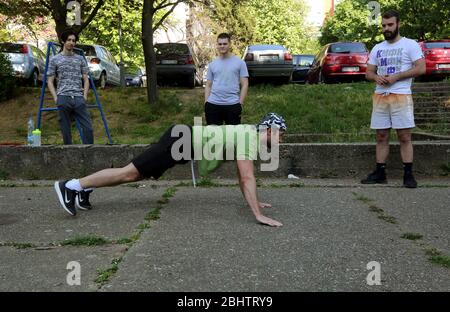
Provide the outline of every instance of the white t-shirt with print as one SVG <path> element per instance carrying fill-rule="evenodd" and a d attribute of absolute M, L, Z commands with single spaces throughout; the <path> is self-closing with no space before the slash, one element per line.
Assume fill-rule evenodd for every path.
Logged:
<path fill-rule="evenodd" d="M 407 71 L 413 67 L 413 62 L 423 58 L 423 53 L 418 43 L 414 40 L 403 37 L 399 40 L 392 44 L 387 41 L 384 41 L 376 45 L 372 50 L 369 57 L 368 64 L 377 66 L 377 74 L 380 76 L 393 75 L 398 73 Z M 412 78 L 402 80 L 398 81 L 393 84 L 386 86 L 377 85 L 374 93 L 380 93 L 411 94 L 411 90 Z"/>

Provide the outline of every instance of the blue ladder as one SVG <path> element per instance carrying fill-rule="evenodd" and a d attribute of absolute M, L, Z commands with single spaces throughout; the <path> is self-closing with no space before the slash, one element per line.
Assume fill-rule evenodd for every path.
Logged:
<path fill-rule="evenodd" d="M 50 54 L 56 55 L 57 54 L 55 46 L 61 46 L 57 43 L 49 42 L 47 48 L 45 69 L 41 91 L 40 99 L 40 103 L 37 120 L 37 128 L 41 130 L 41 115 L 43 111 L 56 111 L 60 108 L 56 107 L 44 107 L 45 96 L 45 92 L 47 84 L 47 75 L 50 58 Z M 94 93 L 96 101 L 96 105 L 86 105 L 87 108 L 95 108 L 99 109 L 102 119 L 109 144 L 113 144 L 108 127 L 97 92 L 94 82 L 89 72 L 88 77 L 89 75 L 90 86 Z M 78 119 L 76 119 L 76 125 L 79 132 L 80 133 L 80 137 L 83 143 L 83 133 L 79 123 Z M 84 52 L 80 49 L 74 48 L 75 52 L 81 55 L 85 58 Z"/>

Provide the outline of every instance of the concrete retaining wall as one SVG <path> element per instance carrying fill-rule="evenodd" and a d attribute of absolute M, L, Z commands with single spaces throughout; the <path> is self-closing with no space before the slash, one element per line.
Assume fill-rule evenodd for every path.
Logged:
<path fill-rule="evenodd" d="M 33 147 L 23 146 L 0 146 L 0 179 L 59 179 L 83 176 L 104 168 L 120 167 L 126 165 L 135 156 L 142 152 L 148 146 L 144 145 L 79 145 L 63 146 L 52 146 Z M 293 144 L 281 144 L 280 151 L 280 164 L 278 170 L 271 172 L 260 172 L 260 163 L 256 163 L 256 175 L 262 177 L 286 177 L 290 173 L 302 176 L 329 178 L 352 177 L 359 178 L 364 176 L 374 168 L 375 154 L 375 144 L 363 143 L 339 144 Z M 450 142 L 414 142 L 414 169 L 417 175 L 429 177 L 439 176 L 446 172 L 441 168 L 450 163 Z M 392 144 L 390 157 L 388 163 L 388 174 L 392 177 L 399 177 L 402 173 L 402 165 L 399 153 L 399 144 Z M 168 171 L 163 178 L 170 179 L 190 179 L 190 164 L 177 166 Z M 210 177 L 231 178 L 235 177 L 236 170 L 234 162 L 227 162 Z"/>

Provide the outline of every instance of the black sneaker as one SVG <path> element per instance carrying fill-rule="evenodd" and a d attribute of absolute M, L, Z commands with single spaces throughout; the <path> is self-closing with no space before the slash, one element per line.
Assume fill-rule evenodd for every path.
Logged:
<path fill-rule="evenodd" d="M 78 192 L 76 197 L 75 202 L 76 208 L 83 210 L 91 210 L 92 208 L 92 207 L 89 201 L 89 196 L 92 191 L 92 190 L 88 191 L 84 191 Z"/>
<path fill-rule="evenodd" d="M 369 174 L 366 179 L 361 180 L 361 183 L 364 184 L 376 184 L 378 183 L 383 184 L 387 183 L 387 180 L 386 175 L 384 171 L 379 171 L 375 170 L 375 171 Z"/>
<path fill-rule="evenodd" d="M 54 187 L 57 194 L 60 202 L 62 206 L 67 212 L 73 216 L 77 215 L 76 214 L 75 203 L 76 191 L 71 190 L 65 187 L 65 185 L 67 181 L 57 181 L 54 183 Z"/>
<path fill-rule="evenodd" d="M 417 182 L 412 174 L 411 173 L 409 174 L 405 174 L 403 178 L 403 186 L 407 188 L 417 188 Z"/>

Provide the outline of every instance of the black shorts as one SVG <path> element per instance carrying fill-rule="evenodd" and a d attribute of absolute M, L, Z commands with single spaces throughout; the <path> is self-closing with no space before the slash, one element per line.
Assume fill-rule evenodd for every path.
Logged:
<path fill-rule="evenodd" d="M 157 143 L 152 145 L 146 150 L 131 161 L 137 169 L 142 177 L 158 179 L 165 171 L 177 164 L 184 164 L 190 161 L 185 159 L 177 160 L 173 159 L 171 151 L 172 145 L 184 135 L 182 133 L 175 137 L 171 137 L 171 132 L 174 125 L 166 131 Z M 190 130 L 189 135 L 189 139 L 191 151 L 191 158 L 193 154 L 192 139 L 192 127 L 188 126 Z M 180 150 L 181 154 L 184 151 Z"/>
<path fill-rule="evenodd" d="M 231 105 L 218 105 L 207 102 L 205 104 L 205 114 L 207 125 L 221 125 L 225 123 L 227 125 L 237 125 L 241 123 L 242 105 L 239 103 Z"/>

